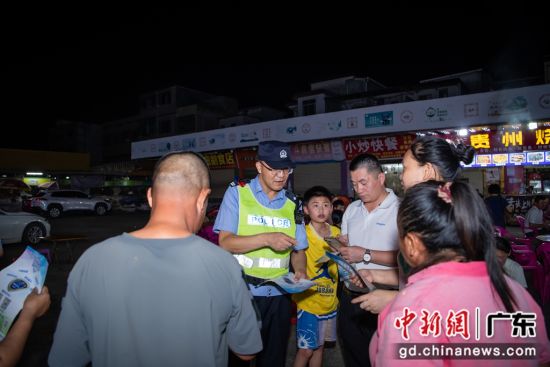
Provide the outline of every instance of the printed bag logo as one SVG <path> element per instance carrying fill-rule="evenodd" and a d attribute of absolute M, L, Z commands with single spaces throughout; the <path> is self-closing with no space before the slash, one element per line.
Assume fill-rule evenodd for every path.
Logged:
<path fill-rule="evenodd" d="M 8 285 L 8 291 L 15 291 L 24 289 L 28 288 L 28 284 L 22 279 L 14 279 L 16 280 L 12 280 Z"/>

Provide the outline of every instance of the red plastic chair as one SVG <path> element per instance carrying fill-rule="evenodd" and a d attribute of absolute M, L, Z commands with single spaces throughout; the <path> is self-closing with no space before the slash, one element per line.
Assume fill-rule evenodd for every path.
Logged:
<path fill-rule="evenodd" d="M 550 299 L 550 242 L 543 242 L 537 249 L 537 253 L 538 257 L 542 262 L 544 275 L 543 284 L 541 292 L 541 296 L 543 304 L 549 303 Z"/>
<path fill-rule="evenodd" d="M 529 249 L 521 249 L 517 250 L 512 247 L 511 257 L 522 266 L 536 266 L 537 264 L 537 258 L 535 252 Z"/>
<path fill-rule="evenodd" d="M 522 244 L 518 244 L 511 242 L 511 249 L 517 251 L 532 251 L 532 248 L 528 245 Z"/>
<path fill-rule="evenodd" d="M 528 286 L 535 290 L 543 297 L 545 286 L 545 274 L 544 269 L 540 262 L 538 262 L 537 257 L 534 251 L 530 250 L 516 250 L 512 247 L 511 255 L 512 259 L 519 263 L 522 267 L 524 271 L 526 278 Z"/>
<path fill-rule="evenodd" d="M 504 227 L 494 225 L 495 234 L 498 236 L 503 238 L 507 238 L 511 236 L 510 235 L 508 232 Z"/>
<path fill-rule="evenodd" d="M 550 273 L 550 242 L 543 242 L 537 249 L 537 255 L 538 257 L 541 261 L 545 270 L 549 273 Z"/>
<path fill-rule="evenodd" d="M 533 239 L 531 238 L 525 238 L 513 237 L 508 239 L 510 242 L 510 246 L 512 250 L 523 251 L 534 251 L 535 249 L 533 245 Z"/>
<path fill-rule="evenodd" d="M 530 248 L 528 249 L 534 250 L 533 245 L 533 239 L 531 238 L 522 238 L 514 237 L 510 239 L 510 240 L 512 244 L 528 246 Z"/>

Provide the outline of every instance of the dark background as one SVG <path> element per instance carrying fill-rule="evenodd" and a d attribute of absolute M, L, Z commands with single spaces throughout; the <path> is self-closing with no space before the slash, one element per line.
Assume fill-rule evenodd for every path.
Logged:
<path fill-rule="evenodd" d="M 516 4 L 505 14 L 501 13 L 506 4 L 477 4 L 447 8 L 419 7 L 389 1 L 387 9 L 372 9 L 369 4 L 349 5 L 340 9 L 314 8 L 321 3 L 311 3 L 301 9 L 280 3 L 262 8 L 235 2 L 221 5 L 213 3 L 176 8 L 116 8 L 101 6 L 34 5 L 7 7 L 0 17 L 0 35 L 2 53 L 0 106 L 2 110 L 0 148 L 47 148 L 47 129 L 58 119 L 101 123 L 138 113 L 138 94 L 176 84 L 238 99 L 240 107 L 264 105 L 282 108 L 292 101 L 293 93 L 308 91 L 310 83 L 343 76 L 370 77 L 388 86 L 406 86 L 424 79 L 481 68 L 488 70 L 496 81 L 543 75 L 544 56 L 550 54 L 550 32 L 545 25 L 548 21 L 545 9 Z"/>

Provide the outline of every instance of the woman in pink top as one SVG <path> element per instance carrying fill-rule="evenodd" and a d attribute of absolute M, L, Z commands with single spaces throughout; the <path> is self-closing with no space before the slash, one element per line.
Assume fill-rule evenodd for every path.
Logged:
<path fill-rule="evenodd" d="M 216 207 L 208 212 L 205 216 L 203 224 L 197 235 L 219 246 L 219 234 L 215 233 L 213 228 L 216 217 L 218 213 L 219 209 Z"/>
<path fill-rule="evenodd" d="M 399 209 L 398 222 L 401 252 L 412 270 L 406 286 L 380 314 L 377 332 L 371 341 L 370 350 L 371 362 L 373 366 L 498 366 L 536 366 L 550 361 L 550 348 L 540 308 L 524 288 L 504 275 L 496 257 L 491 219 L 481 198 L 469 185 L 460 182 L 450 183 L 428 181 L 408 189 Z"/>

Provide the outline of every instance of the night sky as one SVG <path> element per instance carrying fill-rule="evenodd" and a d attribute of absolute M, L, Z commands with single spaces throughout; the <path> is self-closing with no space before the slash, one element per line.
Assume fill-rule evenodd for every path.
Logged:
<path fill-rule="evenodd" d="M 0 17 L 0 35 L 2 53 L 0 106 L 2 110 L 2 126 L 14 132 L 0 134 L 0 148 L 47 149 L 47 128 L 59 119 L 101 123 L 138 113 L 138 97 L 140 93 L 177 84 L 210 93 L 237 98 L 241 107 L 264 105 L 282 108 L 292 101 L 293 94 L 309 90 L 309 83 L 344 76 L 371 77 L 388 86 L 407 86 L 423 79 L 480 68 L 488 70 L 496 80 L 542 75 L 544 55 L 550 54 L 550 34 L 542 8 L 530 14 L 520 6 L 505 16 L 496 13 L 488 5 L 472 9 L 406 9 L 399 15 L 387 11 L 359 13 L 349 9 L 315 17 L 293 14 L 294 9 L 252 9 L 226 5 L 222 8 L 210 3 L 203 6 L 184 9 L 141 9 L 69 8 L 58 5 L 6 8 Z"/>

